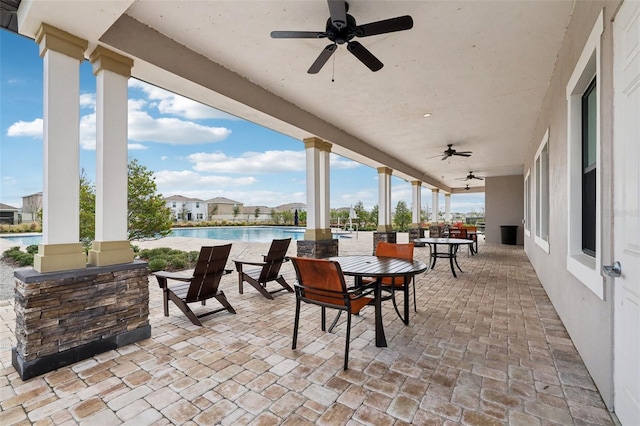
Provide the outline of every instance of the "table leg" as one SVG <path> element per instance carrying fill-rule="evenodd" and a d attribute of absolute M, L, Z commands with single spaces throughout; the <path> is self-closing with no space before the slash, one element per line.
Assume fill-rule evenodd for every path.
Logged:
<path fill-rule="evenodd" d="M 437 244 L 435 244 L 433 245 L 433 249 L 431 252 L 432 261 L 431 265 L 431 269 L 434 269 L 435 267 L 438 252 L 437 249 Z M 430 251 L 431 249 L 431 244 L 430 246 Z"/>
<path fill-rule="evenodd" d="M 378 278 L 376 281 L 374 293 L 375 307 L 375 331 L 376 347 L 387 347 L 386 339 L 383 326 L 382 317 L 382 293 L 381 278 Z"/>
<path fill-rule="evenodd" d="M 455 278 L 457 278 L 457 277 L 454 266 L 454 258 L 457 266 L 457 264 L 456 253 L 454 248 L 455 246 L 454 244 L 450 244 L 449 247 L 449 256 L 450 266 L 452 273 Z"/>

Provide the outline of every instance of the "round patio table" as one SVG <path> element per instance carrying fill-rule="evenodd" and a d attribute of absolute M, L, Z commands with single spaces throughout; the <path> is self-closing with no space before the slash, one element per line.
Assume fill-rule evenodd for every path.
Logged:
<path fill-rule="evenodd" d="M 424 243 L 429 245 L 430 251 L 431 263 L 430 268 L 434 269 L 437 258 L 448 258 L 449 260 L 451 271 L 454 277 L 457 278 L 456 272 L 454 267 L 454 263 L 461 272 L 463 272 L 457 261 L 457 253 L 460 245 L 470 245 L 472 248 L 474 241 L 469 239 L 447 238 L 419 238 L 414 240 L 415 243 Z M 438 245 L 443 245 L 448 247 L 447 251 L 438 251 Z"/>
<path fill-rule="evenodd" d="M 376 278 L 374 283 L 375 329 L 375 338 L 377 347 L 387 347 L 382 320 L 382 290 L 381 279 L 384 277 L 393 277 L 395 278 L 406 277 L 410 278 L 427 270 L 428 266 L 421 261 L 371 255 L 351 255 L 349 256 L 339 256 L 327 258 L 329 260 L 338 262 L 344 275 L 356 277 L 357 282 L 361 285 L 363 277 L 368 277 Z M 408 323 L 408 307 L 405 311 L 407 321 Z"/>

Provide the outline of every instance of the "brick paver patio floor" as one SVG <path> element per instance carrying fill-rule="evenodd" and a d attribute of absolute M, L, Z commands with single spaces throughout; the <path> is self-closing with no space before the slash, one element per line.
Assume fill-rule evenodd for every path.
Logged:
<path fill-rule="evenodd" d="M 320 308 L 304 304 L 297 351 L 291 350 L 295 295 L 281 292 L 271 302 L 246 285 L 244 295 L 237 294 L 237 273 L 224 277 L 222 287 L 238 314 L 219 313 L 206 320 L 203 327 L 194 327 L 172 303 L 169 318 L 162 315 L 162 297 L 154 278 L 150 276 L 152 338 L 95 357 L 23 382 L 10 364 L 15 320 L 12 302 L 5 302 L 0 308 L 0 424 L 162 425 L 167 424 L 222 425 L 305 425 L 343 425 L 461 424 L 478 425 L 612 424 L 608 411 L 521 247 L 481 244 L 479 256 L 460 255 L 459 263 L 464 272 L 455 279 L 444 261 L 416 280 L 418 311 L 406 327 L 397 317 L 390 302 L 384 302 L 384 322 L 388 348 L 374 347 L 373 307 L 368 307 L 353 321 L 349 371 L 342 371 L 345 329 L 343 321 L 331 335 L 320 330 Z M 428 248 L 416 248 L 416 257 L 426 261 Z M 287 278 L 292 282 L 293 267 L 286 265 Z"/>

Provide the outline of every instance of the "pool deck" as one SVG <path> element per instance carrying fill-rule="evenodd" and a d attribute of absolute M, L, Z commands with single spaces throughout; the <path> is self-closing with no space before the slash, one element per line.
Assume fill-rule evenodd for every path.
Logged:
<path fill-rule="evenodd" d="M 208 318 L 202 327 L 193 326 L 172 303 L 169 318 L 162 315 L 162 296 L 154 277 L 149 277 L 151 338 L 23 382 L 11 365 L 10 347 L 15 343 L 13 301 L 0 302 L 0 425 L 112 425 L 119 424 L 136 425 L 399 425 L 487 425 L 614 424 L 575 348 L 520 246 L 484 244 L 481 240 L 479 256 L 460 255 L 459 262 L 464 272 L 455 280 L 444 262 L 416 279 L 418 310 L 407 327 L 399 320 L 390 302 L 383 305 L 383 321 L 389 347 L 374 347 L 373 310 L 368 306 L 353 320 L 349 370 L 342 371 L 345 329 L 342 321 L 331 334 L 320 331 L 319 308 L 304 304 L 297 351 L 291 349 L 295 295 L 280 293 L 269 301 L 247 286 L 243 295 L 237 293 L 237 273 L 224 277 L 221 286 L 238 314 L 219 313 Z M 372 233 L 360 232 L 357 238 L 339 240 L 340 254 L 367 254 L 372 252 Z M 175 238 L 138 243 L 141 249 L 168 245 L 181 250 L 197 250 L 212 240 Z M 255 259 L 266 252 L 269 244 L 233 242 L 230 259 Z M 427 248 L 416 248 L 416 258 L 424 261 L 428 256 Z M 293 282 L 293 269 L 289 263 L 283 268 L 288 281 Z M 406 241 L 406 234 L 398 234 L 399 243 Z M 288 254 L 295 255 L 295 241 Z"/>

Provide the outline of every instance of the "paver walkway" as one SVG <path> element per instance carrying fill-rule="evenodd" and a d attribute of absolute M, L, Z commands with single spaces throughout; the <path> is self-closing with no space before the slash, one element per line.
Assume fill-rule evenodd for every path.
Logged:
<path fill-rule="evenodd" d="M 206 320 L 202 328 L 193 326 L 172 303 L 168 319 L 162 315 L 162 297 L 154 278 L 150 277 L 152 338 L 23 382 L 11 365 L 12 330 L 15 320 L 12 301 L 0 305 L 0 424 L 66 424 L 103 425 L 129 424 L 254 425 L 352 425 L 457 424 L 482 425 L 613 424 L 591 379 L 520 246 L 481 244 L 479 256 L 460 255 L 459 264 L 465 272 L 454 279 L 444 261 L 416 281 L 418 309 L 409 326 L 402 325 L 389 302 L 384 305 L 384 325 L 389 348 L 374 347 L 373 308 L 368 306 L 353 322 L 349 369 L 343 372 L 344 322 L 331 334 L 320 331 L 319 308 L 304 304 L 297 351 L 290 350 L 295 299 L 291 293 L 279 293 L 272 302 L 247 287 L 243 296 L 237 293 L 237 273 L 224 277 L 222 287 L 238 314 L 219 313 Z M 253 259 L 269 245 L 238 243 L 230 258 Z M 341 254 L 371 253 L 371 239 L 363 234 L 359 243 L 341 242 Z M 203 241 L 184 240 L 176 248 L 192 249 Z M 416 257 L 426 261 L 428 248 L 416 248 Z M 293 268 L 287 263 L 287 277 L 292 281 Z"/>

